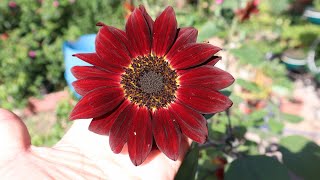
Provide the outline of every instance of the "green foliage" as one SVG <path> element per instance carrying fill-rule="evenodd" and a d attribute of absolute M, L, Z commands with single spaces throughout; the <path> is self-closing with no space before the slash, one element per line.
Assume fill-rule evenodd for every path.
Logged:
<path fill-rule="evenodd" d="M 296 47 L 301 47 L 306 49 L 307 50 L 311 45 L 313 41 L 317 38 L 320 33 L 320 28 L 316 25 L 309 23 L 303 22 L 301 23 L 292 25 L 290 24 L 286 24 L 283 28 L 281 36 L 282 39 L 286 41 L 286 46 L 291 48 Z"/>
<path fill-rule="evenodd" d="M 293 84 L 292 82 L 287 76 L 288 73 L 286 68 L 284 64 L 282 64 L 278 61 L 273 61 L 269 62 L 261 63 L 261 67 L 260 68 L 265 75 L 273 80 L 273 89 L 281 89 L 279 88 L 286 89 L 283 91 L 291 92 L 293 88 Z"/>
<path fill-rule="evenodd" d="M 268 125 L 271 131 L 272 132 L 277 134 L 281 134 L 284 127 L 284 126 L 283 122 L 276 119 L 269 119 L 268 121 Z"/>
<path fill-rule="evenodd" d="M 224 156 L 221 148 L 207 148 L 209 149 L 204 149 L 200 151 L 199 166 L 197 173 L 197 178 L 195 179 L 204 180 L 216 180 L 215 172 L 220 168 L 222 164 L 216 163 L 215 160 L 219 159 L 224 158 Z"/>
<path fill-rule="evenodd" d="M 198 164 L 199 153 L 199 149 L 198 144 L 194 142 L 191 146 L 190 148 L 191 148 L 189 152 L 187 153 L 181 166 L 179 169 L 175 178 L 175 180 L 186 180 L 186 179 L 190 180 L 194 180 L 196 175 Z"/>
<path fill-rule="evenodd" d="M 16 7 L 9 7 L 9 0 L 3 0 L 0 6 L 0 33 L 4 38 L 0 38 L 0 47 L 1 51 L 0 56 L 0 106 L 6 108 L 10 109 L 23 106 L 25 101 L 25 97 L 32 95 L 39 96 L 46 93 L 61 89 L 66 85 L 63 76 L 64 69 L 62 51 L 62 43 L 66 40 L 73 40 L 82 34 L 93 33 L 97 31 L 95 24 L 99 21 L 116 26 L 124 24 L 123 12 L 119 0 L 105 1 L 76 1 L 62 0 L 58 1 L 52 0 L 40 1 L 16 0 Z"/>
<path fill-rule="evenodd" d="M 320 147 L 313 142 L 301 136 L 295 136 L 291 136 L 285 137 L 280 140 L 280 150 L 283 156 L 283 162 L 295 175 L 299 176 L 304 179 L 312 180 L 316 180 L 320 177 L 320 173 L 319 169 L 320 165 Z"/>
<path fill-rule="evenodd" d="M 270 0 L 265 2 L 267 2 L 268 9 L 270 13 L 277 15 L 279 15 L 285 11 L 288 10 L 289 6 L 289 1 L 291 0 Z"/>
<path fill-rule="evenodd" d="M 302 121 L 303 119 L 302 117 L 290 114 L 284 113 L 283 113 L 280 115 L 282 119 L 291 123 L 298 123 Z"/>
<path fill-rule="evenodd" d="M 288 180 L 290 179 L 288 171 L 285 166 L 284 166 L 278 161 L 274 158 L 273 158 L 266 156 L 258 155 L 260 156 L 251 156 L 240 158 L 232 162 L 229 166 L 226 171 L 225 178 L 227 180 L 235 180 L 233 179 L 242 180 L 252 180 L 256 179 L 263 180 L 267 180 L 271 179 L 278 180 Z"/>
<path fill-rule="evenodd" d="M 261 41 L 257 42 L 249 41 L 244 45 L 237 49 L 232 49 L 231 52 L 239 61 L 240 65 L 247 65 L 249 64 L 258 69 L 262 71 L 265 75 L 273 80 L 273 84 L 272 85 L 274 89 L 286 89 L 283 91 L 290 92 L 293 87 L 293 83 L 287 76 L 287 70 L 285 65 L 276 60 L 272 61 L 267 61 L 265 57 L 266 53 L 271 52 L 278 52 L 283 49 L 275 42 L 267 42 Z M 261 91 L 255 83 L 246 81 L 238 78 L 237 82 L 240 86 L 244 87 L 250 91 L 257 92 Z"/>
<path fill-rule="evenodd" d="M 257 93 L 261 91 L 261 89 L 256 83 L 252 82 L 239 78 L 239 80 L 238 78 L 236 82 L 240 85 L 240 86 L 248 91 L 252 92 L 253 93 Z"/>
<path fill-rule="evenodd" d="M 49 122 L 42 122 L 43 120 L 42 116 L 41 116 L 36 119 L 30 119 L 27 121 L 32 123 L 27 127 L 29 127 L 31 138 L 32 136 L 32 144 L 38 146 L 52 146 L 58 142 L 63 136 L 68 128 L 70 127 L 71 123 L 68 118 L 69 114 L 71 111 L 73 107 L 68 100 L 64 100 L 64 101 L 59 102 L 58 106 L 56 110 L 55 114 L 46 114 L 45 113 L 44 118 L 50 119 L 55 122 L 51 122 L 52 124 L 53 125 L 45 124 Z M 48 128 L 51 129 L 47 132 L 42 132 L 38 130 L 42 128 L 40 127 L 39 127 L 39 125 L 43 124 Z M 50 117 L 47 116 L 52 116 Z"/>
<path fill-rule="evenodd" d="M 199 28 L 199 35 L 198 40 L 199 42 L 207 40 L 209 38 L 222 33 L 224 28 L 223 26 L 218 24 L 217 21 L 213 20 L 209 21 L 208 21 L 201 26 Z"/>
<path fill-rule="evenodd" d="M 250 64 L 254 66 L 257 66 L 261 64 L 264 60 L 264 52 L 259 48 L 257 48 L 255 44 L 247 43 L 249 44 L 247 44 L 243 46 L 238 49 L 231 50 L 232 53 L 239 59 L 239 63 L 244 64 Z"/>

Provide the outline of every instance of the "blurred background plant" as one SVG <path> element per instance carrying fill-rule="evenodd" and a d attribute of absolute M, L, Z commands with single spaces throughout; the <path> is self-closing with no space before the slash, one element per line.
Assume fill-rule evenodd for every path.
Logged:
<path fill-rule="evenodd" d="M 301 114 L 301 109 L 307 103 L 307 99 L 296 97 L 293 93 L 296 89 L 296 82 L 302 81 L 306 88 L 312 88 L 313 93 L 319 92 L 320 75 L 310 72 L 306 63 L 300 66 L 286 62 L 284 57 L 294 57 L 301 56 L 304 61 L 313 42 L 320 34 L 320 25 L 309 23 L 303 15 L 305 8 L 312 6 L 320 11 L 320 2 L 316 0 L 213 0 L 140 0 L 132 1 L 116 0 L 104 1 L 94 0 L 90 1 L 80 0 L 39 0 L 30 2 L 29 0 L 1 0 L 0 8 L 0 107 L 21 111 L 21 115 L 26 117 L 26 123 L 30 130 L 33 144 L 51 146 L 60 139 L 71 124 L 68 120 L 68 116 L 76 100 L 69 91 L 65 91 L 67 95 L 47 112 L 32 111 L 31 115 L 26 115 L 24 108 L 38 109 L 28 97 L 35 97 L 48 104 L 46 97 L 50 93 L 64 90 L 66 86 L 63 74 L 64 70 L 62 47 L 63 41 L 75 41 L 80 35 L 96 33 L 98 29 L 95 25 L 99 21 L 123 29 L 126 19 L 134 7 L 140 4 L 144 4 L 152 17 L 156 17 L 160 11 L 169 5 L 174 6 L 180 27 L 193 26 L 199 30 L 198 42 L 207 41 L 223 48 L 226 51 L 221 52 L 222 61 L 217 64 L 220 68 L 227 70 L 237 78 L 235 84 L 222 92 L 228 95 L 235 103 L 229 111 L 213 115 L 206 115 L 210 132 L 208 142 L 202 146 L 194 144 L 178 174 L 176 179 L 197 179 L 201 180 L 222 179 L 317 179 L 320 175 L 317 169 L 320 165 L 320 147 L 315 143 L 302 136 L 287 136 L 287 126 L 298 125 L 307 121 Z M 320 48 L 316 48 L 316 60 L 320 63 Z M 310 121 L 318 121 L 319 115 Z"/>
<path fill-rule="evenodd" d="M 39 0 L 30 2 L 29 0 L 18 0 L 14 1 L 4 0 L 0 2 L 0 49 L 1 47 L 0 62 L 0 106 L 6 108 L 22 107 L 26 102 L 26 97 L 31 96 L 40 96 L 55 91 L 63 89 L 66 85 L 63 77 L 64 65 L 63 67 L 62 44 L 64 40 L 74 40 L 82 34 L 91 33 L 98 31 L 94 24 L 100 20 L 118 27 L 124 23 L 122 3 L 116 0 L 106 1 L 87 1 L 65 0 Z"/>

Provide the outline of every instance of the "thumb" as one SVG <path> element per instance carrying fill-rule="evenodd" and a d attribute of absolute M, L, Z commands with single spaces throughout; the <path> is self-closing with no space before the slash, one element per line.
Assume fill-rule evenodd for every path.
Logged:
<path fill-rule="evenodd" d="M 0 108 L 0 152 L 1 150 L 0 157 L 0 165 L 1 167 L 1 163 L 12 159 L 19 153 L 26 151 L 30 146 L 31 145 L 30 136 L 28 131 L 25 125 L 19 117 L 13 113 L 7 110 L 3 109 Z"/>

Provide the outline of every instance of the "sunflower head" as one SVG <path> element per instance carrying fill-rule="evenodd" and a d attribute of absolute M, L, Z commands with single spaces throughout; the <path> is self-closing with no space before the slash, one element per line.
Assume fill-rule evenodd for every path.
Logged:
<path fill-rule="evenodd" d="M 179 157 L 181 141 L 184 135 L 199 143 L 204 143 L 208 137 L 207 123 L 203 115 L 224 111 L 232 105 L 231 101 L 218 91 L 233 84 L 234 79 L 230 74 L 213 66 L 222 58 L 214 55 L 221 49 L 208 43 L 196 43 L 198 31 L 191 27 L 178 28 L 175 13 L 172 7 L 167 7 L 154 21 L 148 14 L 143 6 L 139 6 L 129 16 L 126 24 L 125 31 L 100 23 L 96 24 L 101 27 L 95 41 L 96 53 L 87 53 L 75 54 L 75 56 L 93 65 L 91 66 L 76 66 L 72 68 L 72 73 L 78 80 L 73 83 L 75 90 L 83 97 L 74 108 L 69 119 L 93 118 L 88 129 L 98 134 L 109 135 L 110 146 L 114 153 L 120 153 L 124 145 L 127 144 L 130 158 L 135 165 L 139 165 L 144 162 L 154 145 L 170 159 L 175 160 Z"/>

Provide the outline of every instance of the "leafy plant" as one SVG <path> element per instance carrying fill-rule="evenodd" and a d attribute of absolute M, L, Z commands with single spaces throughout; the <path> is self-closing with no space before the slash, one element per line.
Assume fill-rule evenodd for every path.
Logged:
<path fill-rule="evenodd" d="M 112 24 L 116 26 L 125 22 L 120 0 L 114 0 L 106 2 L 98 1 L 79 1 L 59 0 L 37 1 L 19 0 L 13 1 L 5 0 L 1 2 L 0 11 L 5 13 L 0 15 L 0 46 L 1 50 L 0 59 L 0 66 L 1 70 L 0 75 L 0 106 L 9 109 L 21 107 L 26 103 L 26 97 L 33 95 L 38 96 L 53 91 L 60 90 L 66 86 L 63 76 L 64 68 L 62 52 L 62 42 L 68 40 L 73 40 L 82 34 L 89 33 L 94 33 L 98 30 L 94 25 L 99 21 Z"/>

